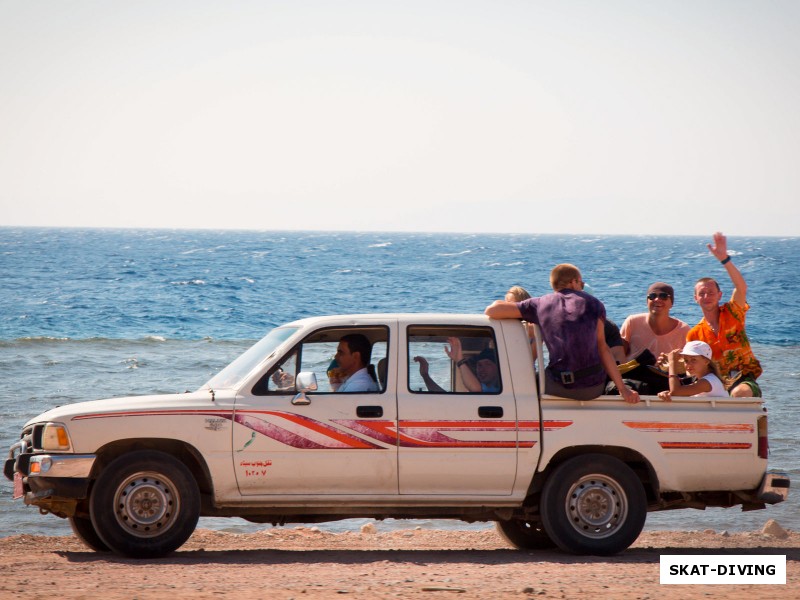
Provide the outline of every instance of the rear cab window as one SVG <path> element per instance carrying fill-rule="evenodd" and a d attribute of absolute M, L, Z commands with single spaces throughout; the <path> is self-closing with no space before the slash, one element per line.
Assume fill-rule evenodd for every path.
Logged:
<path fill-rule="evenodd" d="M 501 394 L 503 387 L 497 353 L 497 346 L 494 330 L 490 327 L 473 327 L 417 325 L 407 329 L 409 371 L 408 376 L 408 391 L 412 393 L 436 393 Z"/>

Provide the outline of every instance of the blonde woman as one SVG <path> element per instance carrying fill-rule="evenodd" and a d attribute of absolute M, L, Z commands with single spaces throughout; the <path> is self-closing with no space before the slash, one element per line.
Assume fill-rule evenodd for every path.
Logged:
<path fill-rule="evenodd" d="M 520 286 L 513 286 L 505 293 L 505 301 L 510 302 L 520 302 L 527 299 L 531 298 L 531 296 L 527 290 Z"/>
<path fill-rule="evenodd" d="M 504 298 L 506 302 L 519 302 L 531 298 L 531 296 L 527 290 L 520 286 L 512 286 L 506 293 Z M 526 321 L 522 321 L 522 322 L 526 329 L 530 341 L 534 362 L 537 356 L 537 351 L 535 343 L 535 337 L 534 326 Z"/>

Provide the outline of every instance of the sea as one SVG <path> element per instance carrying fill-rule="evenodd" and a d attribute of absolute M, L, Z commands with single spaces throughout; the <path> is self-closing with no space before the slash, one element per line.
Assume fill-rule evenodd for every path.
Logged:
<path fill-rule="evenodd" d="M 551 266 L 565 261 L 578 265 L 593 294 L 604 302 L 609 317 L 620 325 L 627 315 L 646 311 L 645 291 L 651 282 L 666 281 L 676 289 L 673 315 L 693 325 L 702 317 L 692 295 L 694 281 L 703 275 L 718 278 L 727 297 L 732 288 L 724 270 L 706 248 L 709 237 L 580 235 L 403 233 L 21 228 L 0 226 L 0 452 L 15 442 L 24 422 L 51 407 L 90 399 L 194 390 L 277 325 L 306 316 L 347 313 L 412 312 L 480 313 L 512 285 L 522 285 L 534 295 L 548 293 Z M 796 484 L 800 478 L 800 324 L 800 237 L 733 237 L 728 240 L 730 254 L 748 282 L 748 335 L 764 368 L 761 383 L 769 413 L 770 467 L 787 471 Z M 679 510 L 648 514 L 647 530 L 756 531 L 772 518 L 789 530 L 800 530 L 800 492 L 794 491 L 787 503 L 748 513 L 738 509 Z M 70 535 L 68 522 L 12 500 L 12 482 L 0 477 L 0 538 L 17 534 Z M 493 524 L 419 520 L 377 522 L 378 531 L 395 528 L 490 528 Z M 202 518 L 198 527 L 246 533 L 267 527 L 235 518 Z M 356 530 L 369 520 L 354 519 L 316 526 L 329 531 Z"/>

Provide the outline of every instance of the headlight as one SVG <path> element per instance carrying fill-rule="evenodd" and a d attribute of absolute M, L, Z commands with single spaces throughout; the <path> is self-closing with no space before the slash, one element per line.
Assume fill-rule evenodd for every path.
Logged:
<path fill-rule="evenodd" d="M 42 435 L 42 448 L 46 451 L 69 451 L 71 447 L 70 439 L 66 428 L 63 424 L 57 423 L 47 423 L 44 428 Z"/>

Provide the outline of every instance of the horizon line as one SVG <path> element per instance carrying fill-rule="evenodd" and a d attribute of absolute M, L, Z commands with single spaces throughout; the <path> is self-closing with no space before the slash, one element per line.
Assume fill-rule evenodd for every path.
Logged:
<path fill-rule="evenodd" d="M 642 233 L 574 232 L 528 232 L 506 231 L 438 231 L 394 230 L 314 229 L 262 229 L 246 227 L 188 227 L 166 226 L 114 226 L 92 225 L 6 225 L 0 224 L 0 229 L 63 230 L 128 231 L 170 231 L 203 232 L 277 233 L 286 234 L 360 234 L 393 235 L 404 234 L 429 235 L 477 235 L 498 236 L 502 235 L 517 236 L 576 236 L 648 238 L 710 238 L 713 232 L 708 234 L 664 234 Z M 726 234 L 727 237 L 744 238 L 798 238 L 800 235 L 784 234 Z"/>

